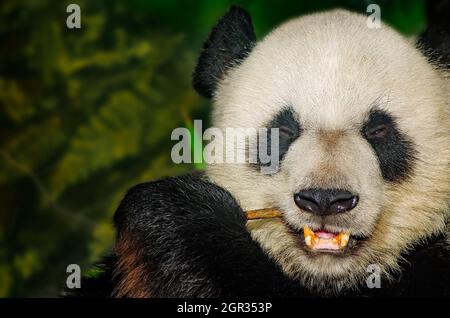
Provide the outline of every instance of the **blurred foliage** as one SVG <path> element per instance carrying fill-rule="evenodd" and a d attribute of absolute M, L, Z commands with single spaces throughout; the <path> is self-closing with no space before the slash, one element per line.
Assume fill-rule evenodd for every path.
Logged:
<path fill-rule="evenodd" d="M 217 0 L 179 1 L 157 0 L 102 1 L 98 0 L 59 1 L 43 0 L 3 1 L 0 7 L 0 296 L 57 296 L 65 281 L 67 264 L 80 264 L 86 274 L 92 263 L 112 246 L 113 238 L 112 215 L 126 189 L 139 182 L 185 173 L 201 166 L 173 164 L 170 159 L 171 132 L 175 127 L 186 126 L 192 128 L 192 118 L 208 120 L 209 103 L 197 96 L 190 86 L 190 78 L 198 52 L 211 27 L 231 4 L 238 4 L 251 11 L 258 36 L 262 36 L 283 20 L 301 14 L 339 6 L 363 12 L 370 1 L 287 1 L 249 0 L 245 1 Z M 425 27 L 423 1 L 381 1 L 382 18 L 406 34 L 416 33 Z M 79 4 L 82 11 L 82 29 L 66 29 L 66 7 L 71 1 Z"/>

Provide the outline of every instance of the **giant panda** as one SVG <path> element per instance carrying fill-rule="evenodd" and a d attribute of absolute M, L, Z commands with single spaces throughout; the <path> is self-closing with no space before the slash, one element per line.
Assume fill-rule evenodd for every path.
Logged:
<path fill-rule="evenodd" d="M 378 28 L 367 27 L 367 16 L 339 9 L 298 17 L 283 24 L 257 42 L 250 15 L 240 7 L 232 7 L 218 22 L 205 43 L 193 76 L 194 89 L 213 101 L 212 126 L 223 129 L 230 127 L 279 128 L 279 170 L 272 174 L 261 174 L 261 162 L 245 164 L 213 163 L 204 172 L 140 184 L 130 189 L 122 201 L 114 217 L 117 234 L 114 253 L 103 263 L 103 276 L 83 281 L 79 296 L 129 297 L 226 297 L 407 296 L 450 296 L 450 128 L 449 83 L 447 76 L 449 26 L 442 9 L 430 8 L 430 27 L 416 42 L 404 37 L 385 24 Z M 282 212 L 282 217 L 247 221 L 244 211 L 272 206 Z M 341 233 L 348 233 L 348 242 L 338 249 L 325 243 Z M 371 266 L 378 270 L 380 284 L 374 288 L 367 283 Z M 306 229 L 318 241 L 315 245 L 307 244 Z"/>

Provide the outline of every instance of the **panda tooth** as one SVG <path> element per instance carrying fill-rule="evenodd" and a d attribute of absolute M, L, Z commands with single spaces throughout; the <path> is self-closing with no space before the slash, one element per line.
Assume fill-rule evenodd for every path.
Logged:
<path fill-rule="evenodd" d="M 303 228 L 305 242 L 307 246 L 311 246 L 313 243 L 317 243 L 318 239 L 315 234 L 312 230 L 305 226 L 304 229 Z"/>
<path fill-rule="evenodd" d="M 342 232 L 338 235 L 339 237 L 338 242 L 339 240 L 339 245 L 341 248 L 346 247 L 349 241 L 350 235 L 348 233 Z"/>
<path fill-rule="evenodd" d="M 314 236 L 315 234 L 311 229 L 306 226 L 305 225 L 303 229 L 304 230 L 304 234 L 305 238 L 307 236 Z"/>
<path fill-rule="evenodd" d="M 307 246 L 310 246 L 311 244 L 311 236 L 306 236 L 305 238 L 305 242 Z"/>

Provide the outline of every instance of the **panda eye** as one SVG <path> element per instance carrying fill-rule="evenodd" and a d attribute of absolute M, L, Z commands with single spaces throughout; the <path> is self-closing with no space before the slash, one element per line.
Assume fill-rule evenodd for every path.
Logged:
<path fill-rule="evenodd" d="M 390 182 L 398 181 L 407 178 L 415 160 L 415 151 L 413 142 L 398 127 L 394 117 L 382 110 L 374 109 L 369 115 L 361 130 L 361 134 L 368 142 L 374 151 L 378 159 L 379 165 L 383 179 Z"/>
<path fill-rule="evenodd" d="M 382 124 L 373 128 L 367 129 L 367 130 L 366 134 L 367 138 L 381 138 L 385 137 L 388 133 L 390 128 L 388 124 Z"/>
<path fill-rule="evenodd" d="M 290 138 L 294 138 L 296 133 L 290 128 L 286 126 L 280 126 L 279 129 L 280 135 L 283 136 Z"/>
<path fill-rule="evenodd" d="M 290 145 L 301 135 L 302 129 L 295 112 L 291 106 L 287 106 L 282 108 L 265 126 L 268 130 L 267 151 L 268 155 L 272 153 L 272 138 L 276 138 L 271 134 L 273 128 L 278 130 L 277 142 L 273 146 L 277 148 L 280 163 L 289 149 Z M 258 162 L 258 165 L 265 165 L 265 164 Z M 259 152 L 258 145 L 256 150 Z M 260 161 L 259 156 L 257 161 Z"/>

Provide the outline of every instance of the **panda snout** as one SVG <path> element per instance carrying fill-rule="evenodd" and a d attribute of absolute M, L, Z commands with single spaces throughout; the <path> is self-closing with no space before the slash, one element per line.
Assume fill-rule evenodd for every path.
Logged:
<path fill-rule="evenodd" d="M 337 214 L 346 212 L 351 210 L 357 206 L 359 200 L 358 196 L 346 190 L 338 189 L 309 188 L 300 191 L 294 194 L 294 201 L 299 208 L 307 212 L 322 216 Z"/>

